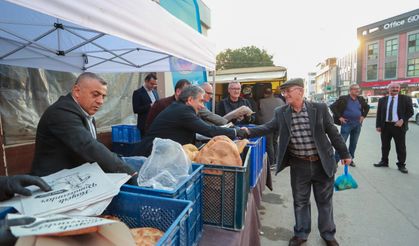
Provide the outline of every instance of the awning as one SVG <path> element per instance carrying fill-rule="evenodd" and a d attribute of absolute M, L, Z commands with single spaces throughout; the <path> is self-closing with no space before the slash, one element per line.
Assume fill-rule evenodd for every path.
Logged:
<path fill-rule="evenodd" d="M 73 72 L 89 71 L 94 72 L 138 72 L 153 71 L 157 72 L 166 71 L 195 71 L 204 68 L 215 70 L 215 45 L 206 38 L 173 16 L 156 3 L 150 0 L 52 0 L 0 0 L 0 64 Z"/>
<path fill-rule="evenodd" d="M 419 83 L 419 78 L 411 78 L 407 79 L 392 80 L 380 81 L 362 82 L 360 84 L 361 87 L 374 88 L 383 88 L 387 87 L 390 83 L 394 82 L 395 83 L 406 84 L 409 86 L 417 86 L 415 85 Z"/>

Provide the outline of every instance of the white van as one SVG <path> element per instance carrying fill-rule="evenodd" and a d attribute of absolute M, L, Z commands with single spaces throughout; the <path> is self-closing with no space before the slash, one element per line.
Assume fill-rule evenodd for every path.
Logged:
<path fill-rule="evenodd" d="M 368 114 L 368 116 L 375 116 L 377 112 L 378 102 L 381 97 L 384 97 L 381 95 L 375 95 L 373 96 L 367 96 L 367 103 L 369 104 L 370 108 Z"/>
<path fill-rule="evenodd" d="M 413 116 L 409 119 L 409 121 L 413 121 L 417 124 L 419 125 L 419 98 L 412 98 L 412 103 L 414 112 Z"/>

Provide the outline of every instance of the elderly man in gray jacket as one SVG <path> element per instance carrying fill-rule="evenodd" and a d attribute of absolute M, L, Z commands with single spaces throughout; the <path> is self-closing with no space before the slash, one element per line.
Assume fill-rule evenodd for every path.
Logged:
<path fill-rule="evenodd" d="M 310 195 L 312 187 L 318 210 L 318 226 L 321 236 L 328 246 L 339 245 L 335 238 L 336 228 L 333 217 L 333 205 L 332 201 L 334 184 L 334 177 L 336 169 L 333 146 L 341 157 L 343 164 L 347 165 L 351 163 L 351 158 L 344 141 L 333 122 L 325 103 L 311 103 L 304 100 L 304 83 L 302 79 L 291 79 L 283 84 L 281 88 L 288 105 L 275 109 L 275 115 L 271 121 L 263 125 L 254 128 L 246 129 L 250 137 L 265 135 L 275 131 L 279 131 L 278 161 L 276 174 L 286 167 L 290 166 L 291 185 L 294 202 L 294 213 L 295 217 L 294 236 L 289 240 L 289 245 L 301 245 L 306 242 L 311 229 Z"/>

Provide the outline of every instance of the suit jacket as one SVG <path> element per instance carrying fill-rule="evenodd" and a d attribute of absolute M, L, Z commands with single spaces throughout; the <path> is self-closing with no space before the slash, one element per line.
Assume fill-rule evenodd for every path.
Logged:
<path fill-rule="evenodd" d="M 311 132 L 325 173 L 331 178 L 336 172 L 336 160 L 335 162 L 333 146 L 343 159 L 350 158 L 345 142 L 333 122 L 331 116 L 328 111 L 327 105 L 323 103 L 317 103 L 305 102 L 310 123 Z M 278 158 L 278 164 L 276 174 L 289 165 L 290 155 L 287 148 L 291 138 L 291 131 L 292 109 L 289 104 L 276 109 L 274 117 L 271 121 L 263 125 L 258 126 L 254 128 L 249 128 L 251 138 L 252 137 L 265 135 L 277 130 L 279 131 Z"/>
<path fill-rule="evenodd" d="M 212 112 L 205 107 L 205 108 L 202 109 L 198 111 L 198 116 L 206 122 L 210 124 L 212 124 L 218 126 L 224 125 L 228 123 L 228 120 Z"/>
<path fill-rule="evenodd" d="M 163 98 L 155 102 L 152 107 L 151 107 L 146 120 L 146 130 L 148 130 L 156 117 L 165 109 L 174 102 L 176 101 L 175 95 L 171 95 L 173 96 Z"/>
<path fill-rule="evenodd" d="M 62 96 L 44 112 L 38 124 L 36 136 L 35 151 L 31 173 L 38 176 L 45 176 L 67 168 L 73 168 L 78 166 L 87 162 L 97 162 L 102 169 L 106 172 L 112 172 L 133 174 L 135 172 L 123 162 L 116 154 L 112 152 L 105 146 L 92 137 L 86 117 L 79 106 L 74 100 L 70 94 Z"/>
<path fill-rule="evenodd" d="M 150 108 L 151 100 L 144 86 L 141 87 L 133 92 L 132 101 L 133 110 L 137 115 L 137 127 L 142 131 L 146 130 L 145 129 L 147 116 L 149 112 Z M 156 90 L 152 91 L 157 101 L 159 98 L 158 94 L 157 94 Z"/>
<path fill-rule="evenodd" d="M 259 109 L 257 115 L 257 121 L 259 124 L 263 124 L 269 122 L 274 116 L 274 112 L 277 107 L 285 105 L 284 101 L 281 100 L 283 99 L 277 98 L 273 97 L 263 98 L 259 100 Z"/>
<path fill-rule="evenodd" d="M 198 133 L 205 136 L 212 137 L 219 135 L 225 135 L 231 138 L 236 138 L 236 130 L 231 128 L 226 128 L 210 125 L 206 123 L 198 117 L 193 107 L 187 105 L 181 102 L 174 102 L 158 115 L 151 125 L 146 135 L 133 152 L 133 155 L 137 155 L 146 156 L 150 155 L 154 138 L 170 139 L 183 145 L 195 142 L 195 134 Z"/>
<path fill-rule="evenodd" d="M 410 117 L 414 114 L 411 97 L 404 95 L 398 95 L 398 101 L 397 114 L 399 118 L 399 119 L 403 119 L 404 122 L 402 126 L 403 130 L 407 131 L 408 129 L 408 121 Z M 378 105 L 376 119 L 376 128 L 380 128 L 383 129 L 385 124 L 387 113 L 387 106 L 389 98 L 389 96 L 379 98 Z"/>

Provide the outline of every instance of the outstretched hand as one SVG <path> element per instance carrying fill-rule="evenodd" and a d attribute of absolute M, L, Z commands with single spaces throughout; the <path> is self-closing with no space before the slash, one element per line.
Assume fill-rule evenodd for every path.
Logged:
<path fill-rule="evenodd" d="M 32 193 L 29 189 L 25 188 L 25 187 L 33 185 L 38 186 L 41 190 L 46 191 L 50 191 L 51 187 L 41 178 L 36 176 L 26 175 L 16 175 L 8 178 L 6 187 L 6 191 L 11 194 L 18 194 L 26 196 L 28 196 L 32 195 Z"/>

